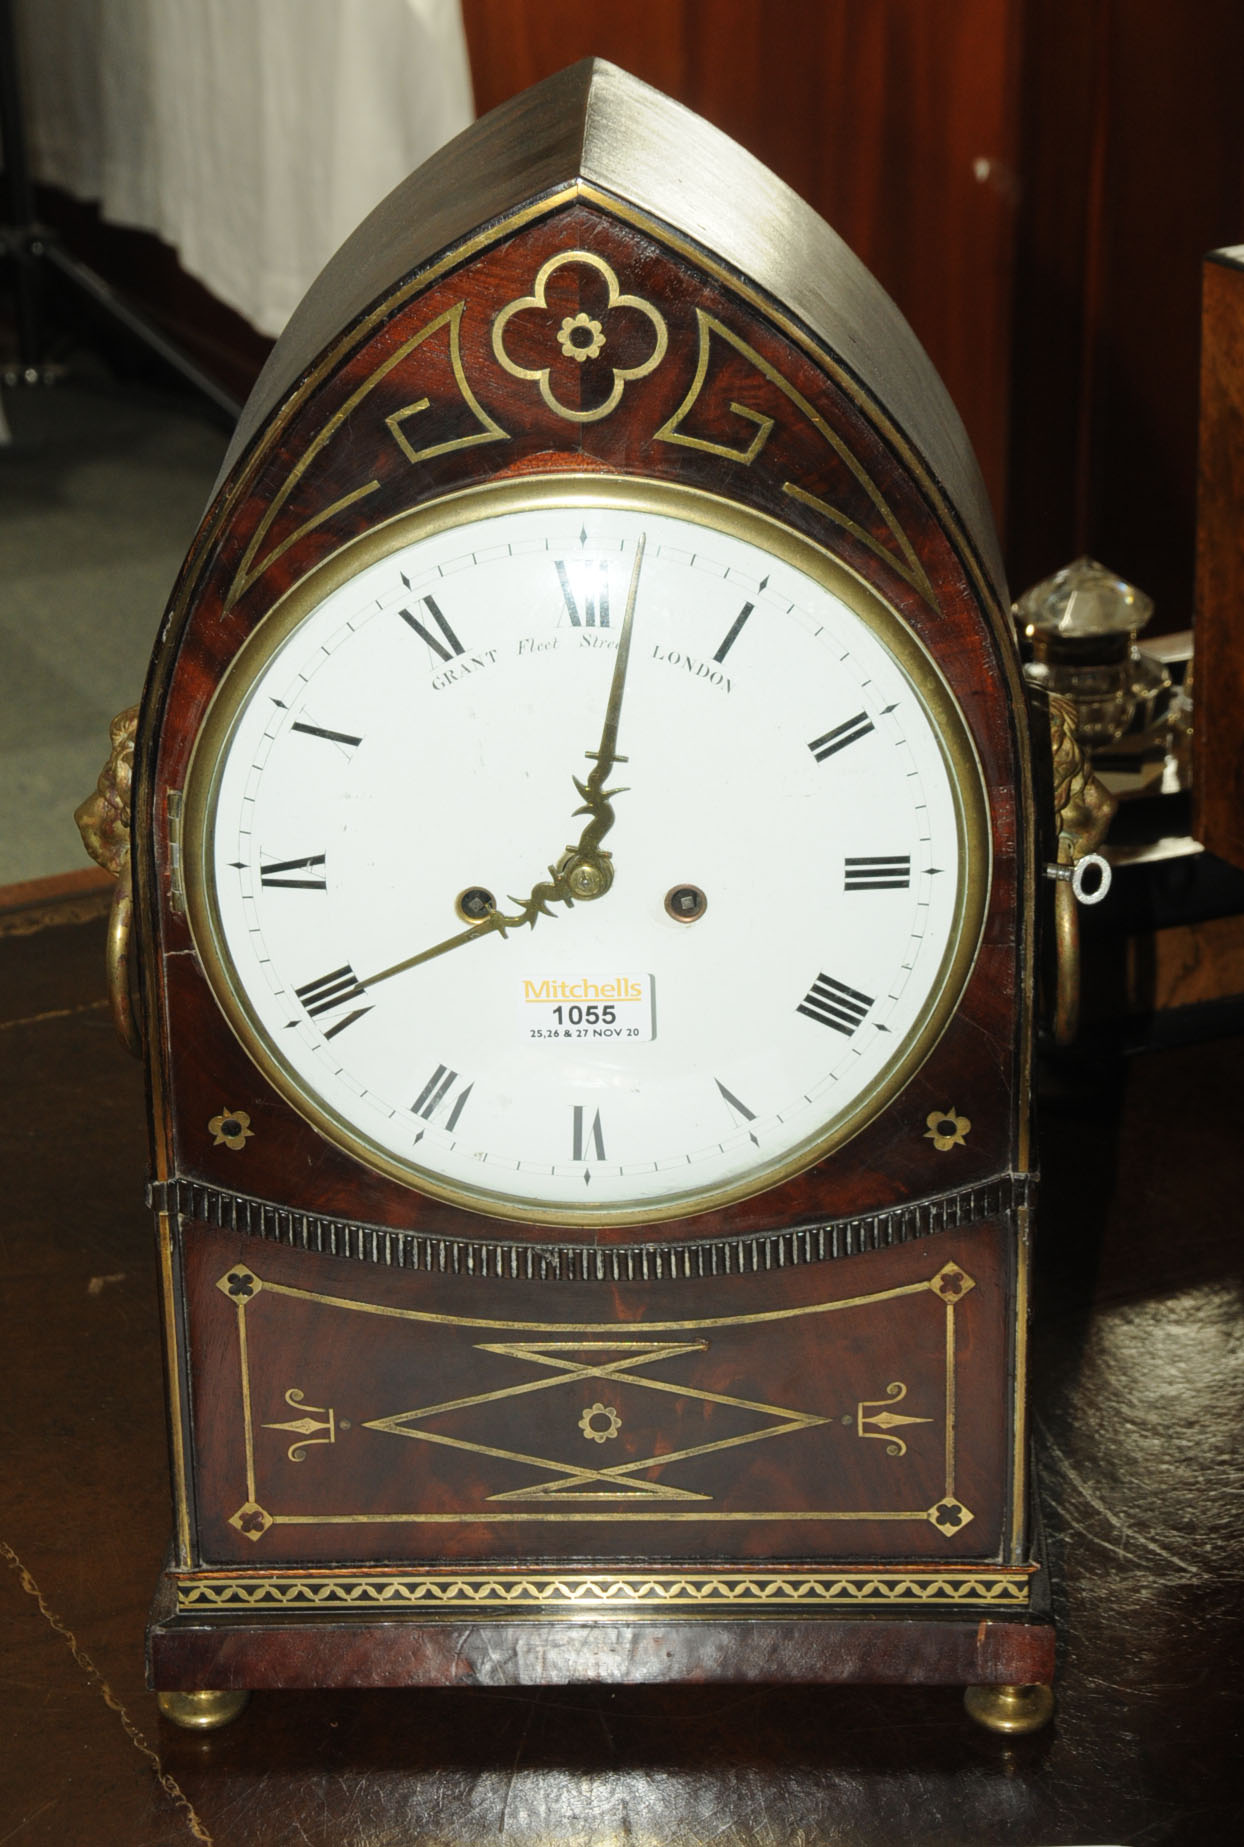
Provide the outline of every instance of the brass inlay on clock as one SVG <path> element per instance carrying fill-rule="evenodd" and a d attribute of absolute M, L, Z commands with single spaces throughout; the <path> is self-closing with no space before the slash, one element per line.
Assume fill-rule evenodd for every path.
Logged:
<path fill-rule="evenodd" d="M 558 416 L 574 423 L 594 422 L 610 415 L 617 407 L 628 383 L 645 377 L 659 366 L 668 348 L 668 329 L 664 318 L 650 301 L 621 289 L 618 277 L 608 262 L 590 251 L 573 249 L 550 258 L 541 266 L 528 295 L 509 301 L 493 322 L 492 347 L 498 362 L 515 378 L 536 382 L 545 404 Z M 517 329 L 511 326 L 517 316 L 536 316 L 538 332 L 528 345 L 538 345 L 541 336 L 581 370 L 589 359 L 594 361 L 610 343 L 610 316 L 624 318 L 629 311 L 647 319 L 651 347 L 645 357 L 627 366 L 610 365 L 608 354 L 602 362 L 612 379 L 607 395 L 600 402 L 585 408 L 565 404 L 552 383 L 553 365 L 525 366 L 513 357 L 507 342 L 515 340 Z M 600 321 L 581 312 L 564 318 L 554 334 L 548 310 L 548 287 L 559 271 L 581 266 L 592 272 L 604 284 L 605 300 Z"/>
<path fill-rule="evenodd" d="M 690 1520 L 921 1521 L 950 1536 L 974 1517 L 956 1496 L 956 1307 L 977 1285 L 963 1267 L 950 1261 L 919 1282 L 856 1297 L 817 1302 L 794 1309 L 648 1328 L 650 1332 L 702 1337 L 641 1341 L 596 1323 L 578 1330 L 550 1325 L 544 1331 L 559 1338 L 472 1342 L 475 1353 L 518 1362 L 528 1371 L 510 1383 L 375 1416 L 352 1415 L 351 1427 L 536 1471 L 538 1479 L 524 1486 L 494 1489 L 482 1505 L 448 1512 L 407 1505 L 388 1512 L 353 1513 L 332 1507 L 296 1515 L 297 1523 L 435 1524 L 444 1522 Z M 883 1307 L 928 1293 L 944 1303 L 944 1381 L 940 1440 L 944 1459 L 944 1493 L 930 1508 L 717 1509 L 712 1495 L 678 1480 L 678 1469 L 724 1450 L 740 1451 L 836 1424 L 833 1412 L 757 1402 L 701 1386 L 669 1365 L 711 1351 L 706 1332 Z M 486 1322 L 319 1294 L 261 1278 L 247 1266 L 235 1266 L 219 1278 L 216 1287 L 235 1304 L 247 1494 L 241 1511 L 229 1522 L 255 1541 L 290 1518 L 272 1507 L 272 1490 L 260 1490 L 254 1417 L 256 1367 L 264 1324 L 249 1325 L 256 1306 L 303 1300 L 352 1315 L 479 1332 Z M 653 1448 L 623 1461 L 586 1464 L 570 1442 L 560 1456 L 519 1448 L 493 1435 L 497 1411 L 512 1404 L 541 1404 L 550 1392 L 569 1394 L 604 1381 L 618 1403 L 594 1402 L 573 1428 L 601 1443 L 648 1418 Z M 910 1440 L 893 1437 L 896 1426 L 934 1425 L 932 1416 L 900 1414 L 888 1408 L 907 1396 L 904 1382 L 893 1383 L 882 1400 L 859 1403 L 854 1424 L 859 1437 L 883 1436 L 893 1457 L 906 1457 Z M 670 1443 L 662 1410 L 714 1406 L 715 1418 L 711 1440 L 691 1445 Z M 639 1394 L 636 1413 L 620 1413 L 618 1394 L 624 1387 Z M 261 1428 L 305 1434 L 303 1424 L 260 1419 Z M 335 1442 L 334 1414 L 330 1413 L 325 1441 Z M 540 1439 L 546 1447 L 553 1438 L 546 1422 Z M 500 1512 L 520 1504 L 531 1512 Z"/>
<path fill-rule="evenodd" d="M 948 1152 L 964 1143 L 972 1127 L 970 1120 L 952 1109 L 931 1111 L 926 1119 L 925 1139 L 932 1141 L 934 1148 L 940 1152 Z"/>
<path fill-rule="evenodd" d="M 240 1151 L 254 1134 L 249 1114 L 245 1111 L 225 1109 L 211 1118 L 207 1126 L 215 1146 L 225 1146 L 235 1151 Z"/>
<path fill-rule="evenodd" d="M 612 1614 L 710 1616 L 732 1611 L 750 1616 L 783 1616 L 809 1609 L 910 1609 L 1025 1610 L 1030 1600 L 1030 1572 L 986 1568 L 960 1571 L 897 1566 L 812 1572 L 801 1570 L 650 1571 L 639 1573 L 528 1573 L 521 1577 L 449 1570 L 426 1573 L 319 1571 L 297 1576 L 267 1569 L 257 1578 L 218 1572 L 182 1580 L 178 1606 L 189 1615 L 344 1610 L 438 1614 L 455 1620 L 486 1613 L 587 1616 Z"/>
<path fill-rule="evenodd" d="M 133 750 L 134 995 L 148 1066 L 176 1503 L 175 1551 L 149 1633 L 153 1685 L 371 1683 L 578 1675 L 695 1679 L 757 1672 L 756 1619 L 798 1622 L 796 1648 L 769 1631 L 773 1673 L 840 1674 L 842 1615 L 860 1673 L 1048 1679 L 1049 1634 L 1033 1584 L 1026 1443 L 1036 828 L 1023 686 L 987 498 L 952 407 L 894 305 L 811 211 L 715 130 L 608 66 L 568 71 L 469 131 L 372 215 L 293 318 L 257 386 L 161 627 Z"/>
<path fill-rule="evenodd" d="M 509 433 L 484 410 L 468 383 L 461 355 L 460 325 L 465 304 L 461 300 L 421 328 L 386 357 L 324 425 L 268 503 L 267 510 L 245 552 L 227 599 L 227 608 L 237 601 L 264 573 L 303 538 L 377 491 L 379 479 L 364 479 L 266 551 L 262 552 L 264 539 L 298 485 L 333 438 L 371 394 L 426 341 L 443 332 L 446 338 L 452 373 L 461 401 L 477 424 L 468 434 L 445 438 L 421 447 L 411 442 L 405 428 L 408 419 L 424 415 L 433 407 L 431 399 L 423 396 L 385 419 L 390 434 L 408 462 L 417 463 L 481 444 L 509 440 Z"/>
<path fill-rule="evenodd" d="M 909 537 L 904 532 L 882 491 L 861 463 L 832 432 L 819 412 L 776 368 L 724 322 L 697 309 L 699 350 L 695 374 L 681 405 L 656 433 L 654 439 L 698 449 L 750 467 L 761 453 L 774 428 L 775 419 L 732 401 L 729 411 L 757 428 L 743 450 L 704 435 L 694 435 L 684 427 L 704 390 L 712 362 L 714 339 L 741 355 L 763 380 L 775 387 L 824 440 L 862 488 L 884 520 L 894 546 L 884 546 L 856 520 L 792 480 L 784 483 L 782 491 L 814 507 L 866 546 L 909 581 L 935 607 L 936 596 Z"/>
<path fill-rule="evenodd" d="M 318 1444 L 334 1444 L 337 1436 L 337 1424 L 334 1410 L 330 1407 L 304 1406 L 304 1393 L 297 1388 L 289 1388 L 285 1394 L 286 1403 L 296 1410 L 302 1410 L 303 1416 L 283 1422 L 270 1422 L 263 1424 L 265 1429 L 295 1433 L 298 1439 L 287 1450 L 288 1459 L 295 1463 L 305 1461 L 309 1447 Z"/>
<path fill-rule="evenodd" d="M 899 1426 L 930 1423 L 932 1419 L 898 1412 L 892 1407 L 905 1399 L 907 1388 L 903 1381 L 895 1381 L 886 1387 L 886 1397 L 880 1400 L 862 1401 L 857 1405 L 857 1429 L 860 1437 L 866 1439 L 879 1439 L 886 1442 L 889 1455 L 900 1456 L 906 1454 L 907 1442 L 893 1434 Z"/>

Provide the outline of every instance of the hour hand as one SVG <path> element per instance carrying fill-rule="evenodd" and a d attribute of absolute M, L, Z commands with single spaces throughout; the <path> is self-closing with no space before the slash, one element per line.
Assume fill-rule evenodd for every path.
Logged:
<path fill-rule="evenodd" d="M 611 797 L 624 791 L 604 787 L 616 764 L 625 760 L 615 752 L 628 664 L 638 584 L 646 547 L 646 535 L 639 536 L 599 746 L 586 754 L 594 763 L 586 779 L 572 779 L 584 803 L 575 813 L 590 816 L 576 844 L 568 847 L 547 878 L 538 882 L 526 899 L 510 898 L 521 907 L 515 914 L 492 909 L 477 923 L 368 977 L 362 986 L 369 987 L 490 934 L 505 935 L 510 928 L 533 927 L 540 915 L 551 915 L 549 904 L 558 900 L 568 906 L 602 897 L 614 880 L 612 857 L 600 844 L 615 820 Z"/>
<path fill-rule="evenodd" d="M 576 850 L 570 848 L 558 867 L 549 867 L 549 878 L 539 882 L 525 900 L 511 895 L 511 902 L 521 907 L 516 913 L 508 913 L 495 908 L 487 912 L 475 923 L 445 939 L 365 978 L 361 984 L 365 989 L 491 934 L 505 936 L 510 929 L 534 925 L 539 915 L 551 915 L 548 902 L 559 899 L 569 905 L 577 898 L 600 895 L 576 890 L 572 879 L 563 878 L 561 869 Z"/>
<path fill-rule="evenodd" d="M 434 945 L 366 977 L 361 984 L 365 988 L 370 988 L 383 981 L 436 958 L 470 942 L 494 933 L 504 935 L 508 927 L 517 922 L 527 921 L 522 917 L 516 919 L 494 910 L 489 912 L 478 922 Z"/>

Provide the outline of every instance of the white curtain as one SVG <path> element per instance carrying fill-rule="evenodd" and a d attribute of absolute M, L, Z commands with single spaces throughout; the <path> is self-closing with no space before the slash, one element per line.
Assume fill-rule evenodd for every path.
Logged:
<path fill-rule="evenodd" d="M 264 333 L 276 334 L 328 257 L 380 198 L 472 118 L 470 74 L 458 0 L 24 0 L 17 14 L 33 175 L 99 204 L 106 219 L 154 232 L 177 249 L 184 267 Z"/>

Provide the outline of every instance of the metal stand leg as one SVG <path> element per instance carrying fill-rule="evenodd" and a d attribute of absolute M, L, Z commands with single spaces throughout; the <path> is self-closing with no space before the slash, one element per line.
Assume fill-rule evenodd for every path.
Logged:
<path fill-rule="evenodd" d="M 7 255 L 13 266 L 18 360 L 0 375 L 4 385 L 34 385 L 51 383 L 59 372 L 45 364 L 44 280 L 48 265 L 178 373 L 235 423 L 242 406 L 145 316 L 123 300 L 102 277 L 63 248 L 56 233 L 38 223 L 31 180 L 11 0 L 0 0 L 0 138 L 3 142 L 8 192 L 8 223 L 0 226 L 0 255 Z"/>
<path fill-rule="evenodd" d="M 181 1728 L 202 1731 L 218 1729 L 235 1721 L 251 1698 L 246 1690 L 200 1690 L 195 1691 L 166 1691 L 157 1693 L 157 1704 L 162 1715 Z"/>
<path fill-rule="evenodd" d="M 1042 1684 L 1028 1685 L 976 1685 L 965 1688 L 964 1702 L 969 1715 L 985 1728 L 1005 1735 L 1020 1735 L 1035 1732 L 1047 1724 L 1055 1710 L 1052 1687 Z"/>

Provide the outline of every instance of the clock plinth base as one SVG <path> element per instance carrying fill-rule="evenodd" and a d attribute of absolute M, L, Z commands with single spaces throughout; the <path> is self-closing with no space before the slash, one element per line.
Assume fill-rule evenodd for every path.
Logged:
<path fill-rule="evenodd" d="M 332 1616 L 255 1621 L 242 1616 L 211 1619 L 175 1613 L 175 1578 L 170 1572 L 161 1585 L 148 1634 L 149 1678 L 156 1689 L 403 1688 L 421 1686 L 503 1686 L 700 1683 L 941 1685 L 967 1687 L 979 1698 L 1005 1689 L 1048 1687 L 1054 1668 L 1054 1628 L 1040 1615 L 995 1617 L 978 1610 L 756 1617 L 749 1619 L 637 1616 L 630 1620 L 474 1619 L 461 1613 L 453 1620 Z"/>

